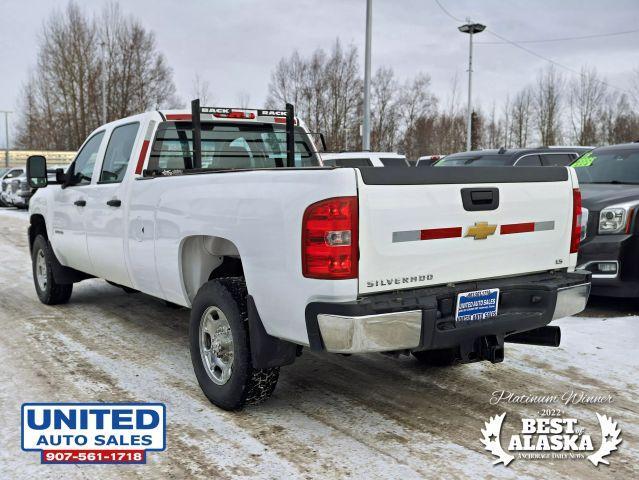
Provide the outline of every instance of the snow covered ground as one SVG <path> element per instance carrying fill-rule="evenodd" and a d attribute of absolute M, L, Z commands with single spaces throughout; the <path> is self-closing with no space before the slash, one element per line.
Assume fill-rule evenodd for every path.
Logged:
<path fill-rule="evenodd" d="M 248 478 L 546 478 L 639 478 L 639 405 L 636 398 L 639 393 L 639 323 L 634 302 L 598 301 L 581 316 L 559 320 L 563 336 L 560 349 L 508 344 L 504 364 L 479 363 L 442 369 L 422 366 L 412 359 L 372 355 L 346 357 L 305 353 L 294 365 L 283 369 L 273 399 L 262 405 L 237 413 L 224 412 L 211 405 L 202 394 L 192 373 L 187 342 L 188 311 L 167 309 L 162 303 L 142 294 L 129 295 L 99 279 L 76 284 L 70 304 L 50 308 L 38 303 L 32 284 L 26 233 L 27 213 L 1 209 L 0 220 L 0 478 Z M 20 450 L 20 406 L 23 402 L 142 401 L 166 403 L 168 428 L 167 451 L 150 453 L 147 466 L 40 465 L 38 454 Z M 622 428 L 623 444 L 610 457 L 610 466 L 595 467 L 585 460 L 534 461 L 518 459 L 507 467 L 491 465 L 494 458 L 482 448 L 480 430 L 490 416 L 506 411 L 508 425 L 515 425 L 521 417 L 537 415 L 538 405 L 490 404 L 492 393 L 503 390 L 521 394 L 561 394 L 572 391 L 614 396 L 613 404 L 565 406 L 565 415 L 575 415 L 600 441 L 594 412 L 609 414 Z"/>

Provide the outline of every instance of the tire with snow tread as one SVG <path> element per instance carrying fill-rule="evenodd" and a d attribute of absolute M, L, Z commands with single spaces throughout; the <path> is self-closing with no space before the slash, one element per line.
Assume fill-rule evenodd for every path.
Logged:
<path fill-rule="evenodd" d="M 279 367 L 263 369 L 255 369 L 252 364 L 248 328 L 247 291 L 244 277 L 226 277 L 206 282 L 197 293 L 192 305 L 189 333 L 191 357 L 196 377 L 203 392 L 212 403 L 226 410 L 239 410 L 245 406 L 258 404 L 268 399 L 274 391 L 279 375 Z M 233 358 L 230 376 L 224 385 L 217 384 L 212 380 L 207 372 L 200 348 L 200 327 L 203 315 L 212 305 L 223 312 L 230 327 L 233 341 Z"/>

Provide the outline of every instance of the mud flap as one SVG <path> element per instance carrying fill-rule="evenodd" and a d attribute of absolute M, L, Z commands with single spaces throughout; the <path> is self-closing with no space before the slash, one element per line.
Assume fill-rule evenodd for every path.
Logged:
<path fill-rule="evenodd" d="M 261 369 L 284 366 L 293 363 L 296 357 L 297 349 L 297 345 L 293 343 L 282 340 L 272 336 L 267 333 L 259 316 L 253 297 L 249 294 L 247 302 L 250 344 L 253 368 Z"/>

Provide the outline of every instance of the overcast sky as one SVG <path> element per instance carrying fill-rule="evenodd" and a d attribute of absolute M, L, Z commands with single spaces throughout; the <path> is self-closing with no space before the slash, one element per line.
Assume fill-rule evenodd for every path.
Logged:
<path fill-rule="evenodd" d="M 279 59 L 297 49 L 305 56 L 320 46 L 328 50 L 337 37 L 359 48 L 362 67 L 365 30 L 365 0 L 134 0 L 120 3 L 124 13 L 136 16 L 145 27 L 155 32 L 158 47 L 173 69 L 178 94 L 185 100 L 191 99 L 193 79 L 196 73 L 210 82 L 211 95 L 219 106 L 237 104 L 240 95 L 250 94 L 250 106 L 260 107 L 265 99 L 271 71 Z M 456 74 L 464 100 L 467 86 L 468 37 L 457 31 L 458 22 L 446 15 L 434 0 L 373 0 L 373 24 L 372 67 L 391 66 L 401 80 L 422 71 L 431 75 L 433 92 L 443 99 L 449 95 L 451 82 Z M 495 32 L 513 41 L 536 40 L 611 33 L 639 29 L 639 0 L 474 0 L 439 0 L 452 16 L 484 23 Z M 19 90 L 36 60 L 39 30 L 52 10 L 64 8 L 68 0 L 0 0 L 0 109 L 16 110 Z M 510 45 L 480 44 L 499 40 L 486 32 L 476 36 L 473 89 L 475 101 L 485 108 L 489 108 L 534 79 L 536 72 L 548 63 Z M 528 48 L 577 71 L 584 64 L 595 66 L 612 84 L 627 90 L 631 72 L 639 66 L 639 33 L 594 39 L 524 44 Z M 79 3 L 90 13 L 101 10 L 107 0 L 84 0 Z M 4 125 L 0 123 L 0 145 L 4 147 Z"/>

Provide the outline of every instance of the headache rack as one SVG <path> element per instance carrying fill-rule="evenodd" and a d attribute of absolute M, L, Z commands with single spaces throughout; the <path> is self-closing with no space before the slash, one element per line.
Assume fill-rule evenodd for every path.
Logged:
<path fill-rule="evenodd" d="M 191 115 L 193 127 L 193 169 L 202 169 L 201 114 L 209 114 L 219 110 L 212 107 L 201 107 L 199 98 L 191 101 Z M 286 153 L 286 167 L 295 167 L 295 112 L 294 107 L 291 103 L 286 103 L 285 111 Z M 230 112 L 236 109 L 226 109 Z M 230 114 L 228 118 L 233 118 Z M 247 109 L 237 109 L 240 110 L 249 110 Z M 265 110 L 257 110 L 259 112 Z"/>

